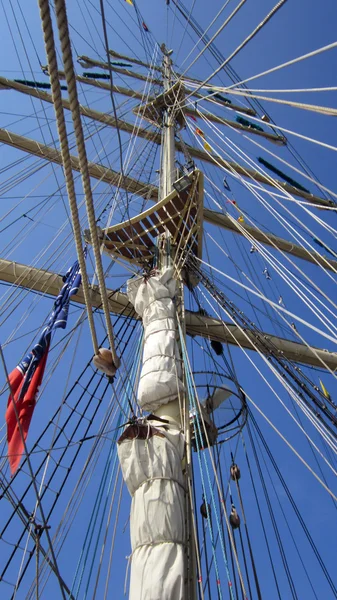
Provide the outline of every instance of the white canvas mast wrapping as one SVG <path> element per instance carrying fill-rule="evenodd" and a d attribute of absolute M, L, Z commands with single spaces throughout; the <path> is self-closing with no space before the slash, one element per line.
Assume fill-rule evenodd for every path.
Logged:
<path fill-rule="evenodd" d="M 164 268 L 161 272 L 147 279 L 140 277 L 128 281 L 127 294 L 130 301 L 134 306 L 137 313 L 143 319 L 144 333 L 144 340 L 143 361 L 138 392 L 138 403 L 145 410 L 152 412 L 161 406 L 177 398 L 179 392 L 183 390 L 183 384 L 181 380 L 181 366 L 176 336 L 177 334 L 175 312 L 175 306 L 173 300 L 176 289 L 176 282 L 172 277 L 173 268 Z"/>
<path fill-rule="evenodd" d="M 184 600 L 185 556 L 185 508 L 184 476 L 182 469 L 182 462 L 184 455 L 184 437 L 177 427 L 160 425 L 157 421 L 147 422 L 130 426 L 121 437 L 118 444 L 118 452 L 124 478 L 132 498 L 130 521 L 131 542 L 132 552 L 129 600 Z"/>
<path fill-rule="evenodd" d="M 179 423 L 169 419 L 148 420 L 144 418 L 126 429 L 118 442 L 118 452 L 123 475 L 132 498 L 130 528 L 132 552 L 129 600 L 185 600 L 186 578 L 185 558 L 186 552 L 185 513 L 186 509 L 185 478 L 183 467 L 185 452 L 185 439 Z M 176 283 L 172 278 L 172 269 L 166 268 L 150 277 L 133 279 L 128 281 L 128 297 L 143 320 L 144 330 L 144 342 L 143 361 L 138 392 L 138 403 L 144 409 L 152 413 L 160 407 L 167 404 L 175 405 L 179 391 L 183 390 L 178 347 L 174 298 Z"/>
<path fill-rule="evenodd" d="M 179 404 L 178 399 L 183 391 L 181 358 L 177 341 L 176 309 L 174 299 L 176 292 L 176 282 L 173 278 L 173 269 L 165 265 L 173 264 L 167 244 L 169 236 L 165 236 L 164 248 L 159 248 L 161 271 L 151 273 L 149 277 L 128 280 L 127 295 L 143 322 L 144 332 L 143 360 L 137 397 L 138 403 L 142 409 L 154 413 L 151 420 L 144 419 L 128 427 L 119 440 L 118 451 L 124 478 L 132 497 L 130 525 L 132 556 L 129 600 L 186 600 L 186 492 L 184 488 L 185 478 L 183 467 L 185 456 L 185 438 L 181 429 Z M 161 165 L 161 197 L 165 198 L 172 192 L 175 175 L 175 114 L 168 104 L 164 107 L 163 120 L 163 138 Z M 171 53 L 163 46 L 163 75 L 164 91 L 169 91 L 171 83 Z M 162 419 L 156 420 L 153 416 L 157 413 Z"/>

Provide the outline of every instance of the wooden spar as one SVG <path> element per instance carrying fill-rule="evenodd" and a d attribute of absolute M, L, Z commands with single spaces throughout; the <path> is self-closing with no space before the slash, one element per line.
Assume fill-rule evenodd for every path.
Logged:
<path fill-rule="evenodd" d="M 112 50 L 109 50 L 109 54 L 114 58 L 122 59 L 135 64 L 143 67 L 149 70 L 153 69 L 160 72 L 163 71 L 161 67 L 155 65 L 151 65 L 140 60 L 135 58 L 120 54 Z M 253 116 L 255 116 L 256 112 L 254 109 L 237 105 L 232 104 L 226 105 L 226 109 L 227 108 Z M 192 83 L 203 84 L 200 80 L 186 76 L 178 72 L 174 71 L 174 75 L 179 78 L 183 76 L 186 81 L 194 82 Z M 215 98 L 204 96 L 198 93 L 193 94 L 193 96 L 212 102 L 218 105 L 220 104 Z M 195 111 L 188 110 L 190 113 L 194 114 Z"/>
<path fill-rule="evenodd" d="M 238 164 L 232 161 L 228 161 L 220 157 L 217 157 L 198 148 L 185 144 L 186 151 L 193 157 L 223 167 L 231 173 L 236 173 L 244 177 L 249 178 L 269 186 L 275 187 L 279 187 L 290 194 L 300 197 L 320 206 L 335 206 L 332 201 L 319 197 L 301 190 L 283 181 L 272 178 L 262 174 L 258 171 Z M 0 78 L 0 89 L 5 89 L 12 88 L 31 96 L 44 100 L 48 102 L 52 102 L 52 95 L 15 82 L 11 82 L 4 78 Z M 99 121 L 113 127 L 117 126 L 115 120 L 110 116 L 88 108 L 81 106 L 80 110 L 83 115 Z M 159 145 L 161 138 L 159 133 L 138 128 L 137 135 L 150 140 Z M 122 120 L 118 120 L 118 125 L 121 130 L 132 133 L 134 128 L 133 124 L 127 122 Z M 262 133 L 232 122 L 230 121 L 222 120 L 223 123 L 241 130 L 245 129 L 249 133 L 253 132 L 262 135 Z M 182 146 L 180 142 L 176 142 L 176 150 L 183 152 Z M 62 104 L 66 108 L 70 107 L 68 101 L 64 99 Z M 270 140 L 272 134 L 266 134 Z M 274 142 L 279 136 L 274 136 Z"/>
<path fill-rule="evenodd" d="M 161 68 L 155 65 L 150 65 L 146 63 L 135 58 L 120 54 L 112 50 L 109 50 L 110 55 L 115 58 L 117 58 L 128 61 L 143 67 L 147 68 L 148 70 L 153 69 L 159 71 L 163 70 Z M 256 111 L 251 108 L 245 107 L 231 103 L 230 105 L 226 105 L 226 109 L 227 108 L 238 111 L 252 116 L 256 116 Z M 203 98 L 204 100 L 209 101 L 216 103 L 216 99 L 211 97 L 211 98 L 206 97 L 198 93 L 192 95 L 199 98 Z M 194 83 L 201 84 L 201 81 L 184 75 L 184 79 Z M 174 71 L 175 76 L 179 78 L 183 76 L 181 73 Z M 219 101 L 217 104 L 219 105 Z"/>
<path fill-rule="evenodd" d="M 119 59 L 128 61 L 143 67 L 149 70 L 153 69 L 161 73 L 162 73 L 162 66 L 152 65 L 151 65 L 140 60 L 135 58 L 120 54 L 110 49 L 109 48 L 109 53 L 113 58 L 117 58 Z"/>
<path fill-rule="evenodd" d="M 243 227 L 252 237 L 261 243 L 275 247 L 283 251 L 313 263 L 319 263 L 327 269 L 333 271 L 337 270 L 337 261 L 329 258 L 323 259 L 320 254 L 306 250 L 300 246 L 272 234 L 262 232 L 257 228 L 244 224 Z M 113 186 L 117 186 L 130 192 L 152 200 L 157 202 L 158 196 L 158 188 L 147 183 L 139 181 L 128 176 L 127 175 L 123 181 L 119 173 L 97 163 L 89 162 L 89 168 L 90 176 Z M 62 165 L 62 160 L 61 153 L 55 149 L 25 137 L 13 133 L 0 128 L 0 142 L 1 142 L 46 160 Z M 242 233 L 225 214 L 204 208 L 204 221 L 208 222 L 242 235 Z M 71 158 L 73 169 L 79 172 L 79 163 L 77 157 L 73 156 Z"/>
<path fill-rule="evenodd" d="M 286 145 L 286 138 L 273 133 L 262 131 L 257 130 L 241 124 L 235 121 L 228 120 L 213 114 L 206 111 L 204 115 L 206 119 L 212 122 L 227 126 L 237 130 L 246 132 L 250 134 L 258 135 L 278 145 Z M 200 114 L 195 110 L 188 108 L 186 110 L 186 114 L 194 116 L 200 119 Z"/>
<path fill-rule="evenodd" d="M 152 69 L 157 71 L 162 72 L 162 67 L 155 65 L 151 65 L 138 59 L 124 55 L 118 53 L 110 49 L 109 53 L 112 57 L 127 61 L 145 68 L 149 71 Z M 186 76 L 185 79 L 195 83 L 200 84 L 203 83 L 199 80 Z M 174 70 L 174 75 L 178 77 L 182 77 L 182 74 Z"/>
<path fill-rule="evenodd" d="M 205 152 L 203 150 L 184 144 L 187 152 L 188 153 L 195 158 L 211 163 L 224 168 L 231 174 L 235 173 L 242 176 L 272 187 L 280 188 L 292 195 L 306 199 L 308 202 L 316 204 L 320 207 L 331 206 L 336 206 L 334 202 L 331 201 L 300 190 L 293 186 L 280 180 L 275 179 L 267 176 L 254 169 L 239 164 Z M 176 146 L 179 150 L 183 150 L 180 143 L 177 143 Z"/>
<path fill-rule="evenodd" d="M 115 120 L 115 118 L 108 114 L 91 109 L 86 106 L 80 105 L 80 111 L 83 116 L 115 128 L 118 126 L 119 129 L 131 134 L 134 132 L 135 127 L 133 123 L 129 123 L 121 119 Z M 44 101 L 53 104 L 52 96 L 50 93 L 40 90 L 0 77 L 0 89 L 13 89 L 19 92 Z M 137 128 L 137 135 L 140 137 L 151 140 L 159 145 L 161 138 L 160 134 L 154 131 L 141 128 Z M 70 104 L 68 99 L 62 99 L 62 104 L 65 109 L 70 110 Z"/>
<path fill-rule="evenodd" d="M 226 229 L 238 234 L 243 235 L 241 228 L 246 231 L 252 239 L 257 241 L 312 263 L 316 264 L 318 263 L 327 269 L 337 272 L 337 260 L 322 257 L 318 252 L 308 250 L 303 247 L 270 233 L 261 230 L 245 223 L 237 223 L 232 221 L 227 215 L 204 208 L 204 221 Z"/>
<path fill-rule="evenodd" d="M 224 125 L 237 130 L 245 132 L 249 134 L 258 135 L 263 138 L 276 144 L 280 145 L 284 145 L 286 142 L 285 138 L 277 135 L 273 133 L 263 132 L 249 127 L 241 124 L 237 122 L 226 119 L 208 113 L 204 116 L 210 121 Z M 151 100 L 145 105 L 141 105 L 133 110 L 135 114 L 140 116 L 146 118 L 143 113 L 145 106 L 147 109 L 151 104 Z M 199 113 L 194 110 L 188 110 L 187 114 L 194 116 L 199 117 Z M 152 102 L 155 103 L 156 99 Z M 173 85 L 171 89 L 173 89 Z"/>
<path fill-rule="evenodd" d="M 80 111 L 83 116 L 87 117 L 99 122 L 105 123 L 112 127 L 116 127 L 118 123 L 119 129 L 132 134 L 134 130 L 134 124 L 125 121 L 120 119 L 116 122 L 114 118 L 108 114 L 93 110 L 86 106 L 80 105 Z M 53 104 L 52 96 L 50 93 L 19 83 L 15 81 L 0 77 L 0 90 L 9 89 L 13 89 L 19 92 L 39 99 Z M 247 133 L 261 136 L 270 141 L 281 145 L 285 143 L 285 138 L 272 134 L 252 129 L 239 123 L 212 115 L 206 114 L 207 118 L 212 121 Z M 152 131 L 148 131 L 142 128 L 137 128 L 137 136 L 150 139 L 155 143 L 160 144 L 161 140 L 160 134 Z M 127 95 L 136 99 L 143 99 L 143 94 L 131 91 Z M 129 90 L 117 86 L 113 86 L 113 91 L 123 94 Z M 70 110 L 69 100 L 63 98 L 62 103 L 64 108 Z M 77 77 L 77 81 L 88 83 L 87 79 L 83 77 Z M 197 112 L 191 109 L 188 114 L 199 116 Z M 105 85 L 105 89 L 110 90 L 110 85 L 104 84 L 100 84 L 101 89 Z M 136 114 L 142 115 L 142 106 L 140 106 Z M 152 102 L 150 97 L 149 102 Z"/>
<path fill-rule="evenodd" d="M 0 279 L 5 282 L 13 284 L 26 289 L 32 290 L 57 297 L 63 284 L 62 277 L 56 273 L 22 264 L 2 259 L 0 259 Z M 109 307 L 111 312 L 117 314 L 123 313 L 126 316 L 137 317 L 131 304 L 129 304 L 126 294 L 107 289 L 109 300 Z M 91 288 L 91 295 L 92 305 L 95 307 L 101 307 L 101 300 L 97 285 Z M 81 305 L 85 304 L 83 293 L 81 287 L 75 297 L 73 296 L 75 302 Z"/>
<path fill-rule="evenodd" d="M 205 337 L 211 340 L 215 340 L 233 345 L 241 346 L 246 349 L 255 350 L 252 344 L 246 337 L 245 332 L 253 340 L 253 336 L 247 330 L 241 331 L 235 324 L 222 322 L 217 319 L 210 317 L 201 316 L 196 313 L 186 311 L 186 330 L 189 335 Z M 311 347 L 263 332 L 263 334 L 277 349 L 283 357 L 298 363 L 324 368 L 320 360 L 321 358 L 330 369 L 335 370 L 337 362 L 337 353 L 332 353 L 326 350 Z"/>
<path fill-rule="evenodd" d="M 134 90 L 115 84 L 111 87 L 110 83 L 106 83 L 100 80 L 97 80 L 79 75 L 76 75 L 76 81 L 80 83 L 103 89 L 109 92 L 119 93 L 126 96 L 141 100 L 143 99 L 144 95 L 142 92 L 138 92 Z M 65 80 L 65 73 L 62 71 L 58 71 L 58 75 L 60 80 Z M 47 71 L 44 72 L 48 75 Z"/>
<path fill-rule="evenodd" d="M 22 264 L 0 259 L 0 280 L 20 287 L 57 297 L 63 284 L 62 277 L 55 273 L 45 270 L 32 267 Z M 234 345 L 241 346 L 246 349 L 254 350 L 253 345 L 241 330 L 237 326 L 211 317 L 203 316 L 193 312 L 185 311 L 186 319 L 186 330 L 187 334 Z M 308 347 L 303 344 L 287 340 L 277 336 L 263 333 L 284 357 L 299 363 L 324 368 L 320 360 L 324 361 L 329 368 L 333 370 L 337 369 L 337 354 L 317 348 Z M 138 318 L 132 306 L 128 301 L 126 294 L 108 289 L 109 305 L 111 313 Z M 95 285 L 91 290 L 92 298 L 92 306 L 101 308 L 101 297 Z M 86 304 L 81 288 L 77 295 L 72 297 L 72 302 L 82 305 Z M 252 336 L 248 333 L 253 342 Z"/>
<path fill-rule="evenodd" d="M 130 71 L 130 70 L 113 66 L 103 62 L 92 59 L 86 56 L 79 56 L 78 59 L 79 64 L 84 68 L 98 67 L 106 70 L 110 70 L 117 73 L 128 77 L 132 77 L 139 80 L 158 85 L 162 85 L 162 81 L 157 79 L 153 79 L 135 72 Z"/>
<path fill-rule="evenodd" d="M 89 78 L 77 75 L 75 79 L 79 82 L 111 91 L 111 87 L 109 83 L 106 83 Z M 155 80 L 144 78 L 144 76 L 128 70 L 126 73 L 122 72 L 126 70 L 115 68 L 114 66 L 111 70 L 132 78 L 132 77 L 143 81 L 145 80 L 151 83 L 161 84 L 160 80 Z M 245 114 L 252 116 L 256 116 L 256 112 L 252 109 L 231 103 L 232 104 L 221 104 L 223 107 Z M 114 84 L 112 87 L 112 91 L 133 97 L 138 97 L 139 99 L 143 99 L 143 94 Z M 212 97 L 205 96 L 199 93 L 192 93 L 192 96 L 211 103 L 218 106 L 220 105 L 219 101 Z M 63 71 L 58 71 L 59 79 L 65 79 L 65 75 Z M 107 63 L 100 63 L 100 68 L 108 68 Z M 48 76 L 48 71 L 47 67 L 42 67 L 43 72 Z M 187 112 L 193 115 L 193 108 Z M 107 65 L 105 67 L 101 65 Z"/>
<path fill-rule="evenodd" d="M 88 162 L 89 175 L 94 178 L 114 186 L 122 187 L 130 192 L 153 200 L 157 199 L 158 189 L 146 183 L 145 184 L 129 176 L 122 178 L 120 173 L 97 163 Z M 16 148 L 22 150 L 46 160 L 57 164 L 62 165 L 62 157 L 60 151 L 31 139 L 26 137 L 20 136 L 14 133 L 4 129 L 0 129 L 0 142 Z M 75 156 L 71 155 L 72 168 L 76 171 L 80 171 L 79 159 Z"/>

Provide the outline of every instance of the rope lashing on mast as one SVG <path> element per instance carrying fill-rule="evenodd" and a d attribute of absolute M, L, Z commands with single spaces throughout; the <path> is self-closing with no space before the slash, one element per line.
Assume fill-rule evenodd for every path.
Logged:
<path fill-rule="evenodd" d="M 96 226 L 94 206 L 89 174 L 87 157 L 78 98 L 76 84 L 76 80 L 72 56 L 68 24 L 65 4 L 64 0 L 56 0 L 55 7 L 65 73 L 68 88 L 70 107 L 74 125 L 75 135 L 79 158 L 80 167 L 88 217 L 91 241 L 93 248 L 98 282 L 107 329 L 108 338 L 111 352 L 113 364 L 116 370 L 120 363 L 115 350 L 113 331 L 110 315 L 108 298 L 105 284 L 103 267 L 101 258 L 100 245 Z M 42 8 L 49 3 L 45 0 L 40 0 L 40 5 Z M 53 66 L 55 78 L 57 75 L 57 64 L 54 63 Z M 49 10 L 46 19 L 49 15 L 49 27 L 52 28 Z M 98 348 L 95 347 L 95 354 L 98 355 Z"/>
<path fill-rule="evenodd" d="M 48 69 L 50 76 L 52 94 L 55 112 L 63 166 L 72 219 L 76 249 L 82 277 L 82 286 L 85 302 L 87 309 L 88 319 L 95 355 L 98 351 L 98 344 L 92 310 L 89 283 L 83 249 L 80 221 L 76 199 L 75 187 L 73 175 L 64 114 L 62 102 L 61 86 L 59 81 L 57 60 L 49 5 L 48 0 L 39 0 L 40 13 L 48 64 Z"/>

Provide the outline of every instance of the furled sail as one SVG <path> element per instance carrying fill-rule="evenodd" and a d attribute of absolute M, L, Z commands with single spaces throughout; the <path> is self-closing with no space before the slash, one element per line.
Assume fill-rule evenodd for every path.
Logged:
<path fill-rule="evenodd" d="M 129 600 L 184 600 L 185 559 L 184 476 L 182 465 L 184 454 L 184 437 L 179 428 L 173 425 L 167 426 L 154 421 L 147 420 L 129 426 L 118 440 L 118 453 L 123 475 L 132 498 L 130 524 L 132 555 Z"/>
<path fill-rule="evenodd" d="M 138 393 L 138 403 L 145 410 L 152 412 L 162 405 L 174 400 L 183 389 L 183 384 L 181 378 L 181 366 L 177 341 L 174 297 L 176 289 L 176 283 L 172 276 L 172 268 L 166 268 L 150 277 L 140 277 L 128 281 L 127 295 L 139 316 L 143 318 L 144 334 L 144 343 L 143 360 Z"/>
<path fill-rule="evenodd" d="M 185 439 L 179 423 L 174 420 L 150 417 L 142 419 L 128 427 L 118 441 L 118 453 L 123 475 L 132 498 L 130 525 L 132 553 L 129 600 L 182 600 L 185 596 L 185 502 L 185 475 L 183 469 L 185 450 Z M 176 287 L 171 268 L 165 268 L 160 272 L 152 272 L 151 277 L 140 277 L 128 281 L 128 297 L 143 320 L 144 332 L 143 361 L 138 392 L 138 403 L 143 409 L 153 412 L 161 406 L 176 401 L 178 395 L 183 389 L 177 334 L 174 298 Z"/>

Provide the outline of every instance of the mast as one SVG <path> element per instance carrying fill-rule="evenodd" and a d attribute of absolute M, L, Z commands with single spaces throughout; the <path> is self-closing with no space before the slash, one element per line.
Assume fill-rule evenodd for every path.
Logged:
<path fill-rule="evenodd" d="M 128 280 L 127 295 L 136 312 L 143 320 L 143 354 L 136 400 L 142 412 L 125 430 L 118 441 L 118 452 L 123 475 L 132 497 L 130 524 L 132 552 L 130 584 L 130 600 L 146 600 L 149 595 L 167 600 L 194 600 L 196 591 L 194 532 L 192 513 L 191 453 L 189 408 L 184 375 L 183 348 L 185 341 L 185 322 L 183 276 L 185 253 L 201 256 L 203 191 L 203 175 L 194 167 L 176 180 L 175 163 L 175 129 L 183 120 L 183 113 L 177 107 L 184 95 L 181 85 L 172 84 L 170 51 L 163 45 L 163 93 L 141 108 L 144 118 L 162 128 L 162 151 L 161 156 L 159 201 L 147 211 L 117 225 L 113 233 L 108 229 L 103 235 L 105 248 L 142 268 L 142 276 Z"/>
<path fill-rule="evenodd" d="M 175 162 L 175 142 L 174 137 L 175 133 L 174 128 L 175 122 L 173 109 L 167 106 L 163 115 L 163 134 L 162 153 L 161 176 L 161 198 L 166 197 L 173 189 Z M 167 50 L 164 43 L 161 47 L 164 54 L 163 61 L 163 80 L 164 94 L 169 91 L 171 84 L 171 66 L 172 62 L 170 56 L 173 52 Z"/>
<path fill-rule="evenodd" d="M 188 396 L 183 391 L 181 403 L 178 398 L 160 408 L 155 414 L 168 416 L 176 420 L 179 427 L 183 429 L 185 441 L 186 464 L 185 475 L 186 486 L 185 495 L 185 534 L 187 555 L 185 564 L 187 585 L 186 590 L 186 599 L 191 600 L 196 600 L 196 560 L 194 536 L 192 504 L 193 500 L 192 485 L 192 470 L 191 439 Z M 160 190 L 162 200 L 172 192 L 175 179 L 175 128 L 176 124 L 175 113 L 175 108 L 167 105 L 163 114 L 163 141 L 162 146 Z M 182 333 L 185 339 L 186 332 L 184 302 L 184 285 L 180 274 L 176 271 L 177 283 L 176 308 L 178 318 L 182 326 Z M 163 53 L 163 81 L 164 95 L 169 92 L 172 84 L 172 62 L 171 58 L 172 50 L 168 50 L 163 43 L 161 49 Z M 171 246 L 171 232 L 166 228 L 165 237 L 165 244 L 160 247 L 159 258 L 162 266 L 171 266 L 177 257 L 175 253 L 175 248 Z M 179 350 L 179 357 L 183 368 L 183 359 L 180 337 L 177 330 L 177 343 Z"/>
<path fill-rule="evenodd" d="M 196 600 L 198 580 L 198 598 L 262 598 L 258 579 L 260 569 L 263 598 L 297 597 L 296 580 L 301 582 L 300 595 L 311 592 L 297 569 L 297 556 L 289 543 L 292 537 L 296 550 L 297 529 L 293 538 L 291 533 L 292 515 L 282 511 L 288 530 L 276 523 L 282 516 L 272 500 L 275 478 L 284 491 L 280 510 L 285 500 L 293 510 L 337 599 L 337 591 L 326 574 L 324 559 L 322 561 L 300 513 L 301 498 L 293 500 L 272 454 L 272 437 L 260 435 L 266 420 L 288 445 L 296 420 L 289 425 L 272 403 L 276 398 L 283 401 L 281 384 L 285 391 L 288 418 L 296 417 L 297 408 L 310 418 L 309 427 L 301 427 L 305 443 L 312 441 L 309 436 L 323 431 L 322 465 L 327 470 L 337 436 L 328 425 L 327 416 L 337 425 L 329 383 L 326 381 L 329 393 L 321 382 L 322 392 L 313 385 L 319 376 L 294 363 L 336 371 L 337 353 L 309 346 L 302 327 L 310 325 L 316 336 L 321 334 L 332 343 L 333 296 L 324 284 L 322 269 L 301 273 L 319 297 L 308 294 L 289 270 L 298 266 L 284 262 L 284 253 L 337 273 L 337 259 L 326 210 L 314 221 L 314 236 L 324 227 L 327 238 L 310 237 L 308 212 L 303 221 L 291 222 L 292 217 L 301 213 L 293 195 L 306 200 L 300 204 L 310 208 L 336 209 L 323 191 L 328 189 L 316 184 L 316 177 L 304 168 L 304 161 L 296 171 L 303 176 L 304 169 L 310 189 L 325 197 L 316 196 L 256 153 L 259 142 L 285 145 L 287 141 L 274 125 L 256 126 L 271 122 L 267 113 L 261 116 L 261 107 L 254 98 L 262 90 L 247 89 L 241 77 L 230 77 L 235 86 L 204 86 L 202 82 L 177 71 L 164 44 L 158 64 L 155 51 L 150 64 L 151 33 L 143 21 L 143 39 L 149 63 L 111 51 L 111 55 L 147 69 L 146 74 L 115 68 L 116 64 L 83 57 L 78 61 L 84 67 L 113 71 L 113 83 L 101 83 L 110 75 L 91 72 L 75 76 L 81 103 L 77 108 L 86 126 L 88 153 L 96 161 L 87 163 L 89 176 L 97 181 L 96 225 L 109 223 L 104 232 L 97 226 L 102 251 L 116 262 L 131 262 L 131 272 L 141 276 L 128 281 L 128 294 L 107 288 L 108 309 L 118 325 L 116 341 L 122 350 L 123 367 L 113 383 L 92 369 L 90 347 L 86 366 L 70 388 L 76 350 L 82 363 L 87 344 L 80 342 L 82 315 L 72 330 L 67 332 L 62 352 L 56 339 L 50 371 L 53 374 L 69 345 L 69 373 L 61 402 L 61 378 L 42 397 L 43 425 L 50 409 L 52 416 L 28 453 L 34 465 L 34 478 L 22 469 L 17 480 L 7 480 L 5 468 L 0 483 L 4 503 L 10 501 L 11 515 L 0 534 L 3 548 L 8 549 L 0 571 L 1 589 L 13 580 L 13 600 L 22 581 L 27 598 L 56 595 L 45 587 L 51 569 L 57 575 L 63 592 L 72 599 L 81 595 L 107 599 L 110 579 L 110 594 L 119 597 L 118 580 L 125 567 L 123 545 L 113 559 L 115 537 L 126 521 L 121 470 L 133 499 L 130 519 L 132 545 L 130 600 L 148 600 L 149 597 L 163 600 Z M 49 163 L 48 175 L 58 175 L 64 162 L 53 138 L 44 135 L 44 117 L 35 112 L 40 131 L 35 140 L 20 135 L 22 127 L 14 130 L 0 129 L 0 142 L 8 146 L 15 159 L 8 167 L 16 170 L 8 180 L 4 175 L 2 193 L 18 185 L 18 208 L 3 204 L 4 218 L 13 213 L 15 218 L 1 230 L 13 226 L 10 243 L 0 260 L 0 281 L 11 284 L 2 309 L 2 321 L 6 332 L 7 315 L 15 314 L 9 341 L 3 343 L 6 356 L 13 346 L 6 344 L 31 334 L 32 323 L 23 324 L 33 311 L 40 295 L 60 296 L 64 260 L 73 237 L 68 225 L 60 227 L 54 240 L 44 228 L 50 198 L 56 208 L 57 198 L 63 195 L 63 178 L 55 193 L 47 179 L 42 194 L 48 197 L 31 208 L 29 202 L 38 197 L 31 188 L 26 196 L 19 185 Z M 48 82 L 36 82 L 33 71 L 30 80 L 10 80 L 0 76 L 0 91 L 15 90 L 23 98 L 22 106 L 28 109 L 27 128 L 31 105 L 53 104 L 53 96 L 39 89 L 48 89 Z M 47 531 L 34 517 L 34 498 L 30 492 L 35 481 L 40 482 L 41 500 L 47 513 L 58 564 L 50 559 L 43 539 Z M 124 149 L 112 139 L 113 127 L 122 133 L 123 142 L 128 145 L 125 174 L 110 169 L 110 153 Z M 172 368 L 165 369 L 172 376 L 170 399 L 158 405 L 156 392 L 161 382 L 155 378 L 167 356 Z M 215 44 L 205 30 L 198 27 L 192 10 L 186 13 L 187 27 L 199 32 L 199 42 L 216 58 Z M 187 160 L 194 158 L 210 168 L 206 208 L 202 200 L 202 176 Z M 72 585 L 67 579 L 72 575 L 68 549 L 62 546 L 71 530 L 71 558 L 77 545 L 80 556 Z M 103 303 L 99 285 L 90 285 L 90 305 L 96 309 L 96 319 Z M 150 298 L 145 312 L 140 304 L 149 289 L 166 285 L 168 295 Z M 296 471 L 296 464 L 285 463 L 286 477 L 297 491 L 301 471 Z M 212 226 L 205 233 L 212 241 L 202 262 L 202 221 Z M 72 300 L 75 315 L 87 304 L 81 288 Z M 294 319 L 292 337 L 298 341 L 277 337 L 288 330 L 282 314 Z M 110 264 L 105 274 L 124 286 L 127 275 L 118 273 L 118 264 L 111 275 Z M 299 165 L 282 150 L 281 165 L 291 175 L 289 169 Z M 37 245 L 36 267 L 6 260 L 5 257 L 28 262 Z M 155 319 L 154 304 L 159 313 L 164 307 L 163 297 L 170 304 L 169 315 Z M 127 189 L 127 209 L 111 188 Z M 227 278 L 247 291 L 247 300 L 232 290 Z M 333 489 L 332 473 L 322 471 L 326 491 Z M 124 101 L 111 115 L 110 94 Z M 82 169 L 77 155 L 70 155 L 71 169 L 76 172 Z M 307 576 L 306 564 L 311 566 L 311 556 L 297 553 Z M 301 103 L 302 110 L 321 109 L 335 115 L 332 109 Z M 300 292 L 307 304 L 301 313 L 294 292 Z M 319 587 L 322 598 L 330 596 L 319 578 L 312 591 Z M 17 255 L 16 249 L 29 236 L 30 248 Z M 141 30 L 140 9 L 130 2 L 126 9 L 136 12 Z M 320 329 L 307 318 L 311 305 Z M 227 442 L 239 433 L 233 455 Z M 198 74 L 203 80 L 209 74 L 198 61 Z M 60 104 L 65 111 L 71 110 L 65 93 Z M 74 481 L 74 488 L 63 515 L 67 492 Z M 324 512 L 322 501 L 317 527 L 319 535 Z M 129 87 L 120 86 L 121 77 L 134 80 Z M 172 472 L 158 469 L 158 464 L 174 465 Z M 226 514 L 233 530 L 227 542 Z M 53 124 L 48 114 L 44 116 L 52 137 Z M 243 240 L 237 252 L 232 233 Z M 166 340 L 171 334 L 173 352 L 167 352 Z M 121 467 L 118 468 L 115 445 L 118 439 Z M 190 54 L 183 60 L 187 74 L 195 62 L 188 66 Z M 278 236 L 282 234 L 282 223 L 289 234 L 289 241 Z M 186 132 L 196 143 L 196 148 L 185 142 Z M 273 282 L 263 280 L 268 265 Z M 65 71 L 54 71 L 54 76 L 65 80 Z M 152 185 L 160 167 L 160 186 Z M 42 231 L 41 240 L 34 238 L 35 227 Z M 28 590 L 26 575 L 36 577 Z M 22 303 L 22 316 L 17 317 L 16 305 Z M 193 291 L 190 284 L 193 276 L 199 283 Z M 60 210 L 51 223 L 55 232 Z M 221 229 L 225 230 L 224 246 L 219 240 Z M 256 522 L 248 535 L 248 525 L 253 517 Z M 231 398 L 228 404 L 220 408 L 220 400 Z M 20 563 L 17 581 L 14 580 L 15 566 Z M 253 122 L 242 119 L 241 113 L 253 117 Z M 107 146 L 99 132 L 107 131 Z M 193 529 L 193 516 L 202 518 Z M 233 418 L 224 417 L 232 405 Z M 325 299 L 332 301 L 324 315 Z M 142 382 L 152 377 L 152 388 Z M 235 265 L 238 280 L 230 276 Z M 155 402 L 152 405 L 147 396 L 154 393 Z M 229 453 L 233 461 L 227 476 Z M 284 102 L 300 109 L 299 102 Z M 141 138 L 138 147 L 132 143 L 135 137 Z M 270 224 L 276 225 L 275 234 L 269 232 Z M 282 296 L 275 295 L 280 281 Z M 312 241 L 322 248 L 318 253 L 312 245 Z M 16 519 L 24 526 L 19 534 Z M 104 23 L 104 15 L 92 7 Z M 79 511 L 81 499 L 89 498 Z M 143 92 L 132 89 L 135 86 L 143 86 Z M 222 265 L 220 251 L 226 248 Z M 202 362 L 209 371 L 199 371 Z M 278 90 L 278 94 L 300 90 Z M 235 206 L 238 203 L 242 209 L 242 217 Z M 310 500 L 315 505 L 315 488 Z M 233 98 L 230 100 L 220 95 L 223 92 Z M 259 165 L 265 166 L 272 174 L 266 173 Z M 77 204 L 81 208 L 79 186 Z M 64 245 L 60 236 L 67 232 Z M 273 318 L 272 310 L 282 311 Z M 309 494 L 302 500 L 307 507 Z M 174 14 L 174 27 L 180 27 Z M 249 140 L 255 145 L 249 153 Z M 146 372 L 147 365 L 152 361 L 153 367 Z M 193 474 L 190 437 L 192 436 Z M 139 204 L 144 208 L 135 216 Z M 283 104 L 279 97 L 270 100 Z M 228 582 L 225 581 L 225 568 L 228 570 Z M 263 250 L 269 245 L 273 254 Z M 240 97 L 248 106 L 240 106 Z M 162 321 L 170 323 L 164 330 Z M 243 585 L 248 583 L 247 597 Z M 96 110 L 98 101 L 103 112 Z M 2 517 L 7 519 L 7 506 Z M 274 263 L 276 277 L 270 267 Z"/>

